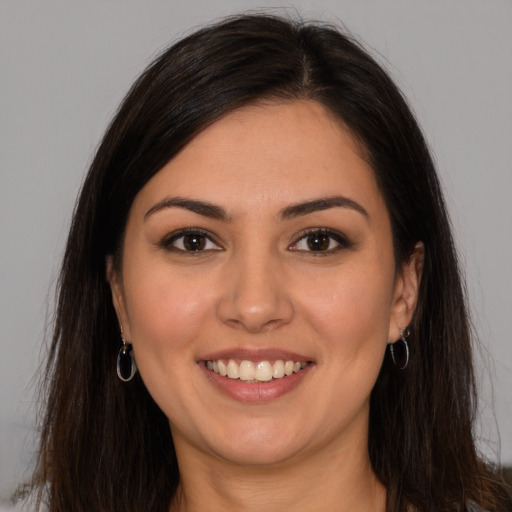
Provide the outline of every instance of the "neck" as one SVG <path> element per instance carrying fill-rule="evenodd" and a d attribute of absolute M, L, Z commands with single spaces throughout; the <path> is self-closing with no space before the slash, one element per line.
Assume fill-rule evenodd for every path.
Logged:
<path fill-rule="evenodd" d="M 216 459 L 213 464 L 211 460 L 205 460 L 203 452 L 196 457 L 187 456 L 183 461 L 178 458 L 180 466 L 181 483 L 171 507 L 171 512 L 192 512 L 236 510 L 242 512 L 274 512 L 291 509 L 292 505 L 295 512 L 309 512 L 313 510 L 321 510 L 325 512 L 353 512 L 366 511 L 385 512 L 386 490 L 373 473 L 365 447 L 352 446 L 337 452 L 319 453 L 269 467 L 240 465 Z"/>

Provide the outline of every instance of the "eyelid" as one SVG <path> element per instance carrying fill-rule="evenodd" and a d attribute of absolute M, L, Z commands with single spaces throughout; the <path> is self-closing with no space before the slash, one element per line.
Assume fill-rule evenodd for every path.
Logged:
<path fill-rule="evenodd" d="M 309 228 L 304 230 L 298 235 L 296 237 L 294 242 L 289 246 L 289 250 L 298 252 L 302 252 L 317 256 L 327 255 L 332 254 L 344 249 L 351 249 L 354 245 L 346 235 L 339 231 L 331 228 L 319 227 Z M 322 251 L 318 251 L 299 249 L 293 248 L 300 242 L 309 236 L 319 233 L 325 235 L 334 240 L 338 245 L 334 248 L 329 249 Z"/>
<path fill-rule="evenodd" d="M 195 255 L 203 253 L 209 253 L 213 251 L 218 251 L 223 250 L 222 246 L 210 232 L 201 228 L 183 228 L 164 236 L 159 245 L 169 251 L 190 255 Z M 209 248 L 196 251 L 188 251 L 174 246 L 173 243 L 185 236 L 194 234 L 203 236 L 210 242 L 212 243 L 217 247 L 214 249 Z"/>

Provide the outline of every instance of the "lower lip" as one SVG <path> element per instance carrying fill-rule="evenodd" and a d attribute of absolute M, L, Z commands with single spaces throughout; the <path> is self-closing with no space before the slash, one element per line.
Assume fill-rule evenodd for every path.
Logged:
<path fill-rule="evenodd" d="M 298 386 L 307 375 L 313 366 L 311 363 L 297 373 L 278 379 L 274 379 L 267 382 L 249 383 L 238 379 L 232 379 L 220 375 L 206 368 L 205 363 L 199 365 L 211 383 L 226 395 L 238 401 L 255 403 L 269 401 L 280 397 L 290 392 Z"/>

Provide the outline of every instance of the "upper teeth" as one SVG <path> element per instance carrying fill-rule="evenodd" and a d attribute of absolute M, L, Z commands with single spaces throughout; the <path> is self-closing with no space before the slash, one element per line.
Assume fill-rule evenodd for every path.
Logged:
<path fill-rule="evenodd" d="M 248 360 L 243 360 L 239 363 L 231 358 L 227 363 L 223 360 L 210 360 L 206 361 L 207 368 L 218 374 L 233 379 L 239 379 L 245 381 L 262 381 L 264 382 L 290 375 L 299 371 L 307 365 L 307 362 L 298 362 L 291 360 L 276 360 L 272 365 L 269 361 L 265 360 L 254 363 Z"/>

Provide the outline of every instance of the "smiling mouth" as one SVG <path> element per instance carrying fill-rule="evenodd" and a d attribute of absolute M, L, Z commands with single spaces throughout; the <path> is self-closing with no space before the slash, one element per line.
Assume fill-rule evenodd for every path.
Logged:
<path fill-rule="evenodd" d="M 272 364 L 269 360 L 264 360 L 257 362 L 246 360 L 237 361 L 233 359 L 225 360 L 220 359 L 218 360 L 207 360 L 205 363 L 207 369 L 215 373 L 233 380 L 239 380 L 248 383 L 254 383 L 267 382 L 284 378 L 301 371 L 311 363 L 306 361 L 280 360 L 275 360 Z"/>

